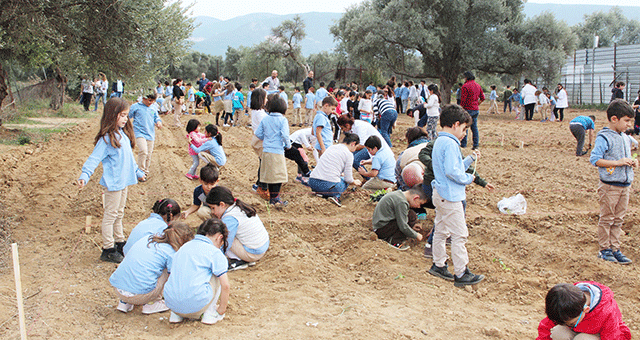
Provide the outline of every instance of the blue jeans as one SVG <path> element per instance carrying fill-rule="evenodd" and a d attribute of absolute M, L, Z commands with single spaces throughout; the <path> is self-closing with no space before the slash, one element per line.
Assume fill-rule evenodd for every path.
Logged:
<path fill-rule="evenodd" d="M 470 115 L 472 119 L 472 123 L 470 127 L 471 131 L 473 134 L 473 148 L 477 148 L 479 144 L 479 137 L 477 125 L 477 120 L 479 112 L 478 110 L 467 110 L 467 111 Z M 463 148 L 467 146 L 467 136 L 465 136 L 461 142 L 461 147 L 464 147 Z"/>
<path fill-rule="evenodd" d="M 311 178 L 310 177 L 308 183 L 314 193 L 319 194 L 326 198 L 327 197 L 333 197 L 340 198 L 341 194 L 345 191 L 348 185 L 342 177 L 340 182 L 332 182 Z"/>
<path fill-rule="evenodd" d="M 380 124 L 378 129 L 382 136 L 390 147 L 392 147 L 390 136 L 394 124 L 398 116 L 397 110 L 391 109 L 390 110 L 384 111 L 381 115 L 380 120 Z M 360 141 L 363 143 L 365 141 Z"/>
<path fill-rule="evenodd" d="M 106 94 L 102 93 L 97 93 L 95 97 L 95 104 L 94 111 L 97 111 L 98 107 L 98 103 L 99 103 L 101 97 L 103 100 L 103 105 L 106 104 L 107 99 L 106 98 Z"/>

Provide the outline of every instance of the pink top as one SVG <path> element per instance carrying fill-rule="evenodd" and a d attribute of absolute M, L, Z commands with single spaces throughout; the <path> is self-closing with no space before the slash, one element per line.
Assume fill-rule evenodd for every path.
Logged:
<path fill-rule="evenodd" d="M 190 144 L 194 145 L 195 147 L 199 147 L 205 142 L 209 140 L 205 135 L 195 130 L 191 132 L 186 137 L 190 139 Z M 188 149 L 189 155 L 197 155 L 195 151 L 194 151 L 189 147 Z"/>

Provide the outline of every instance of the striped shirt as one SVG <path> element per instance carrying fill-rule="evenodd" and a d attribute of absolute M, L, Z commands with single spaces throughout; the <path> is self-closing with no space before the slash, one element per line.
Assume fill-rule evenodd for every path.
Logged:
<path fill-rule="evenodd" d="M 381 97 L 377 99 L 376 100 L 373 105 L 373 111 L 376 116 L 380 116 L 385 112 L 389 110 L 395 110 L 395 107 L 393 103 L 389 100 L 384 98 L 385 97 Z"/>

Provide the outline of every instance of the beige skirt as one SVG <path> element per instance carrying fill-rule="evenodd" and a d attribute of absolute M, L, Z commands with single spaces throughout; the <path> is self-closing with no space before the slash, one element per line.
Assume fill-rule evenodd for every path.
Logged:
<path fill-rule="evenodd" d="M 253 150 L 257 155 L 260 158 L 262 156 L 263 146 L 263 141 L 261 140 L 254 134 L 252 137 L 251 144 Z"/>
<path fill-rule="evenodd" d="M 233 104 L 232 100 L 223 100 L 224 111 L 228 113 L 233 113 Z"/>
<path fill-rule="evenodd" d="M 223 111 L 224 111 L 224 105 L 222 100 L 218 100 L 220 101 L 215 101 L 213 104 L 213 112 L 215 113 L 219 113 Z"/>
<path fill-rule="evenodd" d="M 266 152 L 262 153 L 260 172 L 260 181 L 269 184 L 284 183 L 288 182 L 287 169 L 284 155 Z"/>

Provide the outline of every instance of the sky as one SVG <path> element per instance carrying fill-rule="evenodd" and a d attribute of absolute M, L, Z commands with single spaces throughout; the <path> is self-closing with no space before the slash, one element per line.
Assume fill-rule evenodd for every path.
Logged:
<path fill-rule="evenodd" d="M 347 8 L 355 4 L 362 2 L 364 0 L 325 0 L 317 1 L 295 0 L 187 0 L 183 0 L 184 4 L 193 3 L 192 12 L 192 16 L 210 16 L 221 20 L 225 20 L 252 13 L 262 13 L 287 14 L 313 12 L 345 12 Z M 529 2 L 536 3 L 582 4 L 588 4 L 628 6 L 640 6 L 640 1 L 636 0 L 529 0 Z"/>

